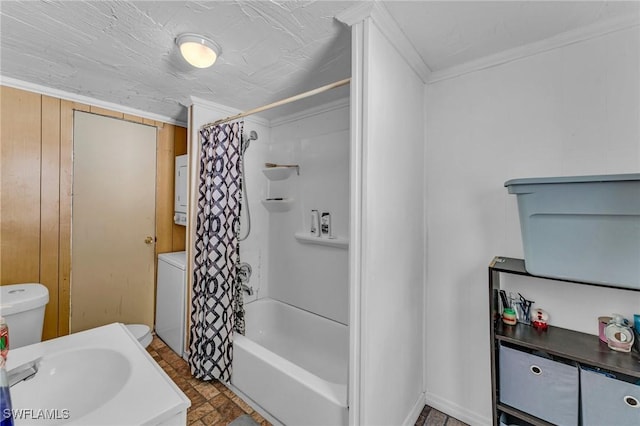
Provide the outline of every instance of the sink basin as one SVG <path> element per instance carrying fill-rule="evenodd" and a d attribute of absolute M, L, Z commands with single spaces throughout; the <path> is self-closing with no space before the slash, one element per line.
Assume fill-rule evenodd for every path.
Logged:
<path fill-rule="evenodd" d="M 37 361 L 38 371 L 33 377 L 16 383 L 10 390 L 15 417 L 15 426 L 37 425 L 120 426 L 187 425 L 186 409 L 190 406 L 190 401 L 123 324 L 115 323 L 11 350 L 7 362 L 7 370 L 15 373 L 15 378 L 26 377 L 30 372 L 30 364 Z"/>
<path fill-rule="evenodd" d="M 17 383 L 11 389 L 13 409 L 28 409 L 39 407 L 59 410 L 55 415 L 51 415 L 51 419 L 39 419 L 38 424 L 51 425 L 65 422 L 70 414 L 76 420 L 104 405 L 120 391 L 131 375 L 131 366 L 128 360 L 120 353 L 110 349 L 83 348 L 42 357 L 38 365 L 38 373 L 31 379 Z M 66 416 L 64 410 L 68 410 Z"/>

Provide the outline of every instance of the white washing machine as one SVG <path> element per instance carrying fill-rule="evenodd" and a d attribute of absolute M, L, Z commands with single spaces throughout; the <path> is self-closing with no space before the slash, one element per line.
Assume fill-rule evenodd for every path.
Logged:
<path fill-rule="evenodd" d="M 186 296 L 186 251 L 178 252 L 159 254 L 158 259 L 157 291 L 156 300 L 155 332 L 169 347 L 181 357 L 183 356 L 185 341 L 185 328 L 186 320 L 185 316 Z"/>

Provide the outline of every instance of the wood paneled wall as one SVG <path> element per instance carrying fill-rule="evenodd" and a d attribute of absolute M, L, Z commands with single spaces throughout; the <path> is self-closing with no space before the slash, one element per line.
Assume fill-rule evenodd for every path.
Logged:
<path fill-rule="evenodd" d="M 156 253 L 185 250 L 186 228 L 173 224 L 175 156 L 186 153 L 187 147 L 185 128 L 143 118 L 0 85 L 0 156 L 1 160 L 0 211 L 0 285 L 34 282 L 40 282 L 48 288 L 50 300 L 46 307 L 43 340 L 69 334 L 71 250 L 71 201 L 73 178 L 73 111 L 78 110 L 118 118 L 157 127 L 156 226 Z"/>

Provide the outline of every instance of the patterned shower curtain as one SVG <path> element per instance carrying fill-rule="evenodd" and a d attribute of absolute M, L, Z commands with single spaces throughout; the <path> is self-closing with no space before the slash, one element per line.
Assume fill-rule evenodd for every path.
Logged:
<path fill-rule="evenodd" d="M 219 380 L 225 382 L 230 380 L 233 343 L 233 330 L 244 334 L 244 308 L 242 302 L 242 294 L 237 277 L 237 267 L 239 260 L 239 243 L 238 239 L 241 199 L 241 139 L 243 122 L 235 122 L 201 129 L 200 175 L 194 248 L 195 252 L 191 318 L 189 363 L 192 375 L 201 380 Z"/>

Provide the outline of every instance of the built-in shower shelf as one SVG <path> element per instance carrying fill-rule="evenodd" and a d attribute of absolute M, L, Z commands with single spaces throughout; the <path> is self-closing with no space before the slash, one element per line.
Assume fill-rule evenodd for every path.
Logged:
<path fill-rule="evenodd" d="M 269 199 L 261 200 L 261 202 L 266 209 L 270 212 L 284 212 L 290 210 L 293 203 L 293 198 L 284 198 L 282 199 Z"/>
<path fill-rule="evenodd" d="M 275 181 L 287 179 L 292 173 L 295 169 L 299 173 L 299 167 L 295 165 L 289 165 L 285 166 L 268 167 L 263 169 L 263 174 L 271 181 Z"/>
<path fill-rule="evenodd" d="M 318 237 L 314 236 L 309 233 L 299 232 L 294 234 L 297 241 L 304 244 L 314 244 L 346 249 L 349 247 L 349 240 L 345 238 L 339 237 L 330 238 L 322 237 Z"/>

